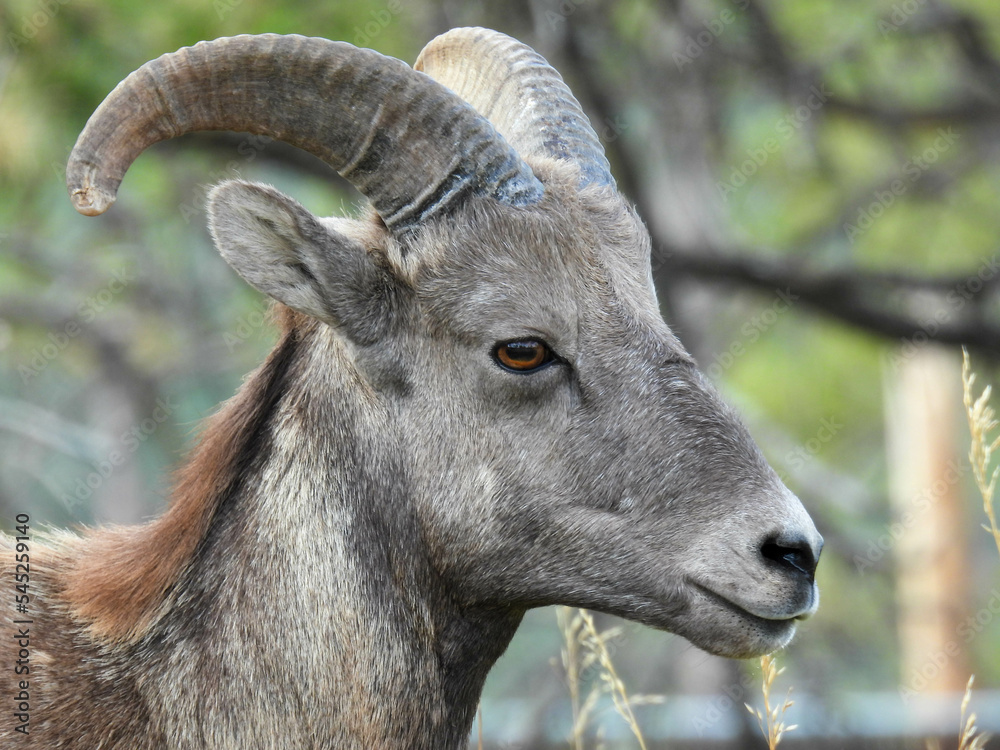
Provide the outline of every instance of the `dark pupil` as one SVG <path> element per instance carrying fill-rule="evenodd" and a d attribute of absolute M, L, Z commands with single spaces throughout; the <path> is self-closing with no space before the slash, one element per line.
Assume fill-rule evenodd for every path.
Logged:
<path fill-rule="evenodd" d="M 512 342 L 505 346 L 506 353 L 509 359 L 520 364 L 530 363 L 537 359 L 539 355 L 539 345 L 535 342 Z"/>

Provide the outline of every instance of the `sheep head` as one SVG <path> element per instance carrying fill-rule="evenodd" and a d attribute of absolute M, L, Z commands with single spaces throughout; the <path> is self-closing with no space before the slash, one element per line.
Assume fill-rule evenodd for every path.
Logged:
<path fill-rule="evenodd" d="M 294 319 L 313 349 L 310 387 L 322 389 L 331 372 L 354 379 L 357 395 L 387 428 L 379 439 L 404 457 L 405 476 L 384 479 L 406 484 L 429 560 L 460 605 L 512 611 L 556 603 L 592 608 L 679 633 L 710 652 L 744 658 L 783 646 L 819 602 L 813 575 L 823 542 L 797 498 L 782 484 L 734 413 L 723 403 L 661 317 L 651 278 L 649 233 L 616 188 L 598 139 L 560 75 L 531 49 L 501 34 L 483 29 L 457 29 L 431 42 L 412 69 L 398 61 L 336 41 L 269 35 L 216 40 L 161 57 L 135 72 L 109 96 L 80 137 L 67 173 L 71 198 L 82 213 L 97 214 L 109 207 L 127 167 L 150 143 L 194 130 L 225 129 L 274 136 L 318 155 L 359 188 L 372 204 L 368 219 L 319 218 L 273 188 L 239 181 L 218 185 L 210 195 L 211 232 L 224 259 L 255 288 L 296 312 Z M 322 445 L 315 445 L 311 461 L 322 461 Z"/>

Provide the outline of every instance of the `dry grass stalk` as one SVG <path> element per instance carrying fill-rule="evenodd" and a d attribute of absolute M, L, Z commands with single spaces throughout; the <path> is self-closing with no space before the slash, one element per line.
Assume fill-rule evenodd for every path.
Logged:
<path fill-rule="evenodd" d="M 642 750 L 646 750 L 646 744 L 632 709 L 636 706 L 663 702 L 665 697 L 657 695 L 641 695 L 629 696 L 625 686 L 614 667 L 608 643 L 621 636 L 621 627 L 598 632 L 591 614 L 583 609 L 573 610 L 568 607 L 558 607 L 557 612 L 558 623 L 564 639 L 562 662 L 567 676 L 573 712 L 573 726 L 570 741 L 574 750 L 585 750 L 585 737 L 601 695 L 608 694 L 616 711 L 628 725 Z M 581 674 L 596 665 L 599 677 L 581 704 Z M 598 731 L 599 740 L 604 732 Z"/>
<path fill-rule="evenodd" d="M 992 387 L 986 386 L 978 397 L 974 397 L 972 389 L 977 377 L 972 371 L 968 352 L 963 349 L 963 370 L 962 375 L 965 407 L 969 423 L 972 439 L 969 456 L 977 486 L 982 497 L 984 510 L 990 525 L 983 526 L 993 537 L 1000 553 L 1000 528 L 997 524 L 993 503 L 993 498 L 1000 472 L 1000 466 L 989 471 L 994 451 L 1000 448 L 1000 435 L 990 436 L 998 426 L 994 410 L 988 405 Z"/>
<path fill-rule="evenodd" d="M 991 386 L 986 386 L 977 398 L 972 394 L 976 376 L 971 370 L 971 362 L 967 351 L 963 346 L 963 365 L 962 370 L 963 398 L 972 438 L 969 457 L 978 489 L 982 497 L 984 510 L 990 525 L 983 525 L 984 529 L 991 534 L 1000 553 L 1000 529 L 997 524 L 993 503 L 993 499 L 1000 471 L 1000 465 L 989 472 L 994 450 L 1000 449 L 1000 436 L 991 436 L 998 426 L 994 410 L 989 405 Z M 965 717 L 971 698 L 974 675 L 969 678 L 961 705 L 961 718 L 959 728 L 959 750 L 983 750 L 989 738 L 989 734 L 977 733 L 975 713 Z"/>
<path fill-rule="evenodd" d="M 780 706 L 771 707 L 770 702 L 771 689 L 776 678 L 786 670 L 777 668 L 775 657 L 769 655 L 761 656 L 762 680 L 762 691 L 764 699 L 764 712 L 745 704 L 748 711 L 756 717 L 761 730 L 767 740 L 769 750 L 776 749 L 784 733 L 796 729 L 797 725 L 786 726 L 783 721 L 785 712 L 795 703 L 790 700 L 791 688 Z"/>
<path fill-rule="evenodd" d="M 971 698 L 974 675 L 969 678 L 961 705 L 961 713 L 959 743 L 959 750 L 983 750 L 989 738 L 989 734 L 977 732 L 975 712 L 966 717 L 966 712 Z"/>
<path fill-rule="evenodd" d="M 969 678 L 961 705 L 961 717 L 959 727 L 959 739 L 958 750 L 985 750 L 986 744 L 990 738 L 989 734 L 979 732 L 975 724 L 976 717 L 974 713 L 966 717 L 966 712 L 970 703 L 974 679 L 974 675 Z M 936 740 L 926 740 L 926 750 L 940 750 L 940 743 Z"/>
<path fill-rule="evenodd" d="M 561 651 L 562 666 L 565 671 L 570 694 L 573 720 L 573 726 L 570 739 L 573 750 L 584 750 L 584 731 L 587 722 L 584 714 L 589 713 L 590 707 L 583 708 L 580 703 L 579 664 L 579 633 L 583 621 L 578 617 L 574 617 L 572 608 L 565 606 L 559 606 L 556 611 L 558 625 L 563 637 L 564 645 Z"/>

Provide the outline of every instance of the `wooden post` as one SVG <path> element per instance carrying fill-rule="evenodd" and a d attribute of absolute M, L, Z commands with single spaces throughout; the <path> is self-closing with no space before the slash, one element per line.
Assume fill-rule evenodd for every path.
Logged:
<path fill-rule="evenodd" d="M 965 640 L 962 636 L 962 621 L 967 614 L 970 573 L 966 517 L 962 494 L 962 478 L 969 473 L 959 447 L 959 428 L 964 425 L 961 396 L 960 361 L 956 352 L 933 346 L 909 346 L 886 371 L 888 464 L 893 518 L 884 541 L 892 545 L 896 571 L 896 591 L 901 662 L 900 691 L 907 704 L 927 704 L 918 697 L 940 691 L 962 692 L 969 675 Z"/>

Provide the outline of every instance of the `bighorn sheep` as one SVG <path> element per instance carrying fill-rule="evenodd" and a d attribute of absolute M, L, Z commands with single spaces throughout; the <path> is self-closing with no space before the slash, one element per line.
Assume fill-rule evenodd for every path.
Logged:
<path fill-rule="evenodd" d="M 168 511 L 147 525 L 54 534 L 31 548 L 29 735 L 11 717 L 17 642 L 0 638 L 6 697 L 0 734 L 4 748 L 460 748 L 466 742 L 484 680 L 528 608 L 558 603 L 590 608 L 681 634 L 708 652 L 741 658 L 776 650 L 818 605 L 813 575 L 823 541 L 799 502 L 769 467 L 738 418 L 724 405 L 660 316 L 651 278 L 648 232 L 617 190 L 597 137 L 561 77 L 533 50 L 495 31 L 459 28 L 432 41 L 412 68 L 372 51 L 318 38 L 266 35 L 218 39 L 162 56 L 136 70 L 112 92 L 88 122 L 69 160 L 68 185 L 78 211 L 94 216 L 108 208 L 130 163 L 151 143 L 196 130 L 227 129 L 275 137 L 318 155 L 361 190 L 373 206 L 367 220 L 320 219 L 269 186 L 235 181 L 214 188 L 209 203 L 212 236 L 223 257 L 247 282 L 275 300 L 282 333 L 275 350 L 207 427 L 182 472 Z M 13 542 L 4 541 L 4 567 L 12 571 Z"/>

